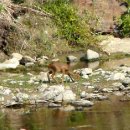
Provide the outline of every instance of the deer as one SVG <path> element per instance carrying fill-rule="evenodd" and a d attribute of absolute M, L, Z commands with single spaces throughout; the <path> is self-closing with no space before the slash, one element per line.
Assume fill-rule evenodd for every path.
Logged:
<path fill-rule="evenodd" d="M 63 79 L 65 74 L 67 74 L 70 78 L 72 81 L 73 83 L 74 81 L 75 80 L 71 77 L 73 74 L 74 73 L 70 72 L 70 62 L 68 61 L 65 63 L 63 63 L 59 61 L 55 61 L 51 62 L 48 66 L 49 72 L 48 71 L 48 75 L 47 73 L 49 84 L 50 82 L 50 76 L 51 74 L 51 78 L 58 83 L 57 80 L 53 77 L 57 74 L 55 73 L 62 73 L 62 82 L 63 84 Z"/>

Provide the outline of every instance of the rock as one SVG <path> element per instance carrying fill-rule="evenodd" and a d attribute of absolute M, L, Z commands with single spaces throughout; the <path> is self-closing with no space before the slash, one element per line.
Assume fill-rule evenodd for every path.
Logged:
<path fill-rule="evenodd" d="M 96 62 L 88 62 L 88 68 L 95 69 L 99 67 L 100 62 L 98 61 L 94 61 Z"/>
<path fill-rule="evenodd" d="M 4 97 L 0 95 L 0 102 L 3 102 L 5 98 Z"/>
<path fill-rule="evenodd" d="M 32 58 L 28 56 L 23 56 L 21 60 L 20 59 L 20 64 L 23 65 L 29 66 L 30 62 L 31 64 L 31 65 L 35 63 L 36 61 Z"/>
<path fill-rule="evenodd" d="M 125 74 L 123 73 L 118 72 L 113 74 L 112 74 L 110 78 L 112 79 L 110 80 L 124 80 L 125 78 Z"/>
<path fill-rule="evenodd" d="M 44 92 L 48 87 L 48 85 L 47 84 L 43 84 L 40 86 L 38 86 L 37 90 L 40 92 Z"/>
<path fill-rule="evenodd" d="M 121 84 L 123 83 L 117 82 L 116 82 L 112 84 L 113 86 L 113 90 L 116 91 L 120 90 L 124 90 L 125 87 Z"/>
<path fill-rule="evenodd" d="M 49 103 L 48 106 L 50 108 L 54 108 L 61 107 L 61 104 Z"/>
<path fill-rule="evenodd" d="M 19 92 L 19 94 L 18 92 L 14 98 L 15 101 L 18 102 L 23 102 L 29 100 L 30 96 L 29 95 L 25 93 Z"/>
<path fill-rule="evenodd" d="M 64 88 L 64 86 L 60 85 L 54 85 L 49 87 L 41 94 L 41 98 L 47 101 L 50 100 L 56 100 L 57 95 L 58 96 L 65 91 Z"/>
<path fill-rule="evenodd" d="M 85 107 L 90 107 L 94 105 L 94 103 L 90 101 L 86 100 L 84 100 L 80 99 L 82 100 L 72 101 L 72 105 L 76 106 L 76 107 L 80 106 Z"/>
<path fill-rule="evenodd" d="M 43 82 L 48 82 L 48 79 L 47 72 L 41 72 L 40 75 L 37 76 L 37 80 Z"/>
<path fill-rule="evenodd" d="M 8 88 L 5 87 L 5 88 L 2 86 L 0 86 L 0 94 L 3 95 L 8 95 L 12 93 L 12 91 Z"/>
<path fill-rule="evenodd" d="M 128 73 L 129 75 L 130 71 L 130 67 L 122 66 L 124 67 L 120 67 L 124 73 Z"/>
<path fill-rule="evenodd" d="M 34 63 L 33 62 L 29 62 L 24 65 L 27 67 L 29 67 L 34 65 Z"/>
<path fill-rule="evenodd" d="M 99 100 L 104 100 L 108 99 L 108 97 L 103 95 L 91 93 L 86 93 L 86 95 L 85 99 L 92 100 L 94 99 Z"/>
<path fill-rule="evenodd" d="M 19 102 L 13 101 L 6 101 L 8 102 L 3 105 L 8 108 L 12 107 L 10 108 L 14 107 L 18 107 L 18 108 L 23 106 L 24 104 Z"/>
<path fill-rule="evenodd" d="M 91 61 L 99 59 L 100 57 L 98 53 L 92 50 L 88 49 L 86 54 L 79 59 L 82 61 Z"/>
<path fill-rule="evenodd" d="M 100 91 L 107 93 L 112 93 L 113 91 L 113 89 L 111 88 L 104 88 Z"/>
<path fill-rule="evenodd" d="M 126 87 L 130 84 L 130 77 L 127 77 L 123 79 L 122 84 L 123 85 Z"/>
<path fill-rule="evenodd" d="M 17 53 L 12 53 L 12 58 L 8 60 L 4 61 L 6 62 L 0 63 L 0 70 L 12 68 L 13 69 L 17 68 L 18 64 L 19 66 L 19 61 L 21 60 L 23 56 L 21 54 Z"/>
<path fill-rule="evenodd" d="M 80 95 L 81 98 L 85 98 L 86 96 L 86 92 L 84 91 L 82 91 Z"/>
<path fill-rule="evenodd" d="M 17 68 L 17 67 L 19 64 L 19 60 L 17 58 L 13 58 L 11 59 L 4 61 L 6 62 L 0 63 L 0 70 L 12 68 L 13 69 Z"/>
<path fill-rule="evenodd" d="M 11 54 L 12 58 L 16 58 L 17 60 L 21 60 L 23 56 L 21 54 L 17 53 L 13 53 Z"/>
<path fill-rule="evenodd" d="M 72 62 L 77 62 L 78 60 L 78 58 L 72 55 L 68 56 L 67 57 L 67 61 Z"/>
<path fill-rule="evenodd" d="M 63 101 L 63 94 L 61 93 L 55 97 L 54 98 L 54 102 L 59 103 Z"/>
<path fill-rule="evenodd" d="M 112 93 L 117 96 L 123 96 L 124 94 L 124 92 L 120 92 L 119 91 Z"/>
<path fill-rule="evenodd" d="M 92 69 L 90 68 L 82 68 L 80 74 L 83 75 L 88 75 L 92 74 Z"/>
<path fill-rule="evenodd" d="M 87 79 L 89 78 L 88 75 L 83 75 L 82 78 Z"/>
<path fill-rule="evenodd" d="M 63 94 L 63 101 L 68 102 L 70 102 L 76 100 L 76 94 L 74 94 L 72 90 L 68 89 L 64 91 Z"/>
<path fill-rule="evenodd" d="M 101 42 L 102 43 L 98 43 L 102 46 L 102 50 L 105 52 L 110 53 L 108 54 L 116 53 L 120 53 L 129 54 L 130 52 L 129 43 L 130 39 L 128 38 L 118 38 L 111 36 L 109 37 Z"/>
<path fill-rule="evenodd" d="M 12 91 L 10 89 L 6 89 L 3 91 L 3 95 L 9 95 Z"/>
<path fill-rule="evenodd" d="M 44 65 L 46 63 L 49 58 L 46 56 L 42 56 L 41 58 L 38 58 L 35 60 L 39 63 L 37 64 Z"/>

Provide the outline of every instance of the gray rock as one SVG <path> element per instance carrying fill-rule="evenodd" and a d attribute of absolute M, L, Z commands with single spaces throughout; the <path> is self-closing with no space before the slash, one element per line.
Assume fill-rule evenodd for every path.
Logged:
<path fill-rule="evenodd" d="M 11 56 L 12 58 L 16 58 L 18 61 L 22 59 L 23 56 L 21 54 L 17 53 L 12 53 Z"/>
<path fill-rule="evenodd" d="M 49 103 L 48 106 L 50 108 L 54 108 L 61 107 L 61 104 Z"/>
<path fill-rule="evenodd" d="M 112 79 L 110 80 L 124 80 L 125 78 L 125 73 L 116 72 L 118 73 L 113 73 L 110 78 Z"/>
<path fill-rule="evenodd" d="M 112 93 L 113 91 L 113 89 L 111 88 L 104 88 L 100 91 L 107 93 Z"/>
<path fill-rule="evenodd" d="M 30 96 L 29 95 L 25 93 L 20 92 L 16 94 L 16 95 L 13 99 L 17 102 L 23 102 L 29 100 Z"/>
<path fill-rule="evenodd" d="M 116 82 L 111 85 L 113 85 L 113 89 L 114 91 L 123 90 L 124 89 L 124 85 L 123 87 L 122 83 L 118 82 Z"/>
<path fill-rule="evenodd" d="M 41 98 L 48 101 L 49 100 L 56 100 L 56 97 L 60 95 L 60 94 L 64 92 L 64 86 L 60 85 L 54 85 L 49 87 L 41 94 Z"/>
<path fill-rule="evenodd" d="M 98 53 L 92 50 L 88 49 L 86 54 L 82 57 L 80 59 L 84 61 L 88 61 L 95 60 L 99 59 L 100 57 Z"/>
<path fill-rule="evenodd" d="M 41 72 L 37 77 L 37 81 L 48 82 L 48 79 L 47 72 Z"/>
<path fill-rule="evenodd" d="M 76 94 L 74 94 L 72 90 L 68 89 L 64 91 L 63 94 L 63 101 L 68 102 L 70 102 L 76 100 Z"/>
<path fill-rule="evenodd" d="M 103 95 L 91 93 L 86 93 L 86 95 L 85 99 L 87 99 L 94 100 L 92 99 L 100 100 L 104 100 L 108 99 L 108 97 Z"/>
<path fill-rule="evenodd" d="M 85 91 L 82 91 L 80 95 L 81 98 L 85 98 L 87 95 Z"/>
<path fill-rule="evenodd" d="M 48 87 L 48 85 L 47 84 L 43 84 L 39 86 L 38 87 L 37 89 L 38 91 L 43 93 Z"/>
<path fill-rule="evenodd" d="M 47 62 L 49 58 L 47 56 L 43 56 L 41 57 L 36 59 L 36 61 L 37 61 L 39 65 L 43 65 Z"/>
<path fill-rule="evenodd" d="M 123 96 L 124 94 L 124 92 L 117 91 L 113 93 L 114 95 L 119 96 Z"/>
<path fill-rule="evenodd" d="M 122 83 L 125 87 L 129 86 L 127 85 L 130 84 L 130 77 L 125 77 L 127 78 L 123 79 Z"/>
<path fill-rule="evenodd" d="M 29 66 L 31 65 L 29 64 L 34 65 L 34 64 L 36 61 L 32 58 L 28 56 L 23 56 L 21 60 L 20 59 L 20 64 L 27 66 Z"/>
<path fill-rule="evenodd" d="M 67 61 L 72 62 L 77 62 L 78 60 L 78 58 L 72 55 L 68 56 L 67 57 Z"/>
<path fill-rule="evenodd" d="M 12 93 L 11 89 L 6 87 L 0 86 L 0 94 L 3 95 L 8 95 Z"/>
<path fill-rule="evenodd" d="M 94 105 L 94 103 L 90 101 L 86 100 L 84 100 L 80 99 L 82 100 L 72 101 L 72 105 L 76 106 L 76 107 L 80 106 L 85 107 L 90 107 Z"/>
<path fill-rule="evenodd" d="M 81 68 L 80 74 L 83 75 L 88 75 L 92 74 L 92 69 L 90 68 L 83 68 L 82 70 Z"/>
<path fill-rule="evenodd" d="M 87 79 L 89 78 L 88 75 L 83 75 L 82 78 Z"/>
<path fill-rule="evenodd" d="M 0 70 L 7 69 L 12 68 L 10 69 L 14 69 L 17 68 L 19 64 L 19 60 L 17 58 L 13 58 L 11 59 L 4 61 L 6 62 L 0 63 Z"/>
<path fill-rule="evenodd" d="M 59 103 L 63 101 L 63 94 L 61 93 L 55 97 L 54 98 L 54 102 L 58 102 Z"/>
<path fill-rule="evenodd" d="M 4 104 L 4 106 L 9 108 L 12 107 L 22 107 L 24 104 L 23 103 L 14 101 L 8 100 L 7 103 Z"/>

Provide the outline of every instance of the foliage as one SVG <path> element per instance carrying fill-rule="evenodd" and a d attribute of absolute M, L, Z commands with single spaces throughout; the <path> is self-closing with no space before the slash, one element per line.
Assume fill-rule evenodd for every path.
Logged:
<path fill-rule="evenodd" d="M 44 5 L 40 6 L 41 8 L 49 12 L 54 15 L 53 21 L 54 23 L 57 27 L 58 28 L 57 33 L 56 35 L 61 37 L 62 38 L 66 39 L 70 45 L 74 45 L 83 46 L 87 45 L 91 43 L 95 43 L 97 39 L 95 37 L 92 33 L 89 25 L 86 21 L 85 17 L 81 17 L 81 15 L 78 15 L 78 12 L 71 3 L 71 1 L 67 0 L 48 0 Z"/>
<path fill-rule="evenodd" d="M 120 31 L 120 34 L 125 37 L 130 37 L 130 0 L 124 0 L 124 2 L 126 2 L 128 6 L 127 9 L 127 11 L 121 16 L 120 21 L 119 27 Z"/>
<path fill-rule="evenodd" d="M 3 4 L 0 3 L 0 14 L 4 9 L 4 8 Z"/>

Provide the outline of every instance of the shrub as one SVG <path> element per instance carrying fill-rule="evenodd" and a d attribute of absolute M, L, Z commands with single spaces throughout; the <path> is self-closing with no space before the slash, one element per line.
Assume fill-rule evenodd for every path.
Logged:
<path fill-rule="evenodd" d="M 130 37 L 130 0 L 124 0 L 125 3 L 126 1 L 127 7 L 127 11 L 123 14 L 122 15 L 119 21 L 120 21 L 119 24 L 119 32 L 121 36 L 126 37 Z"/>
<path fill-rule="evenodd" d="M 0 14 L 4 9 L 4 8 L 3 4 L 0 3 Z"/>
<path fill-rule="evenodd" d="M 89 25 L 86 21 L 85 17 L 81 17 L 81 15 L 78 15 L 78 11 L 76 9 L 72 4 L 70 0 L 48 0 L 45 4 L 41 6 L 41 8 L 49 12 L 54 15 L 53 21 L 56 26 L 57 26 L 58 30 L 56 35 L 60 36 L 61 38 L 65 38 L 71 46 L 72 45 L 85 46 L 91 43 L 95 43 L 97 39 L 96 38 L 92 33 Z"/>

